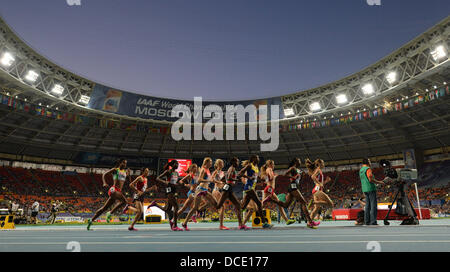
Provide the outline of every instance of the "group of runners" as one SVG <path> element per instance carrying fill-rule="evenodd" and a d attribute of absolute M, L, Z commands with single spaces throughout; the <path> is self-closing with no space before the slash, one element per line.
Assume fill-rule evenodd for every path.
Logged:
<path fill-rule="evenodd" d="M 162 173 L 157 177 L 155 186 L 164 190 L 167 200 L 166 205 L 162 206 L 155 201 L 151 202 L 149 207 L 158 207 L 168 215 L 171 231 L 189 231 L 188 225 L 189 221 L 196 222 L 196 216 L 197 212 L 210 208 L 219 213 L 220 230 L 229 230 L 224 224 L 224 204 L 228 199 L 233 205 L 234 211 L 238 220 L 238 229 L 243 230 L 251 229 L 245 225 L 254 211 L 259 218 L 264 218 L 263 209 L 267 207 L 269 203 L 275 203 L 288 226 L 296 221 L 289 218 L 285 211 L 294 201 L 299 203 L 308 228 L 316 228 L 320 223 L 316 218 L 321 207 L 333 207 L 333 202 L 324 191 L 324 185 L 330 181 L 330 177 L 325 178 L 322 171 L 325 165 L 323 160 L 318 159 L 313 162 L 307 159 L 305 163 L 307 171 L 303 172 L 301 168 L 301 161 L 298 157 L 291 161 L 287 170 L 283 175 L 290 179 L 285 200 L 281 202 L 275 193 L 276 182 L 275 165 L 274 160 L 268 160 L 259 168 L 260 158 L 254 154 L 250 159 L 242 162 L 236 157 L 231 158 L 228 169 L 224 171 L 225 163 L 221 158 L 214 161 L 208 157 L 204 158 L 202 165 L 192 164 L 188 168 L 184 177 L 180 179 L 178 171 L 179 165 L 178 160 L 172 160 L 165 165 Z M 104 187 L 109 187 L 107 201 L 88 221 L 87 229 L 90 230 L 92 223 L 111 207 L 115 205 L 107 215 L 108 222 L 111 215 L 125 205 L 122 212 L 126 213 L 130 211 L 136 215 L 128 230 L 133 231 L 137 230 L 134 226 L 144 215 L 144 196 L 155 187 L 148 187 L 149 168 L 141 169 L 141 175 L 132 180 L 126 159 L 120 159 L 113 168 L 103 174 L 102 178 Z M 312 206 L 311 213 L 308 209 L 306 201 L 299 189 L 304 174 L 310 176 L 314 183 Z M 178 186 L 185 186 L 189 187 L 186 200 L 181 208 L 178 204 Z M 129 203 L 122 191 L 124 184 L 128 179 L 129 187 L 134 191 L 132 203 Z M 260 200 L 255 189 L 256 185 L 261 182 L 265 184 L 262 200 Z M 243 186 L 243 197 L 241 202 L 233 191 L 234 186 Z M 181 224 L 182 228 L 178 227 L 178 217 L 188 209 L 189 211 Z M 106 180 L 106 175 L 112 175 L 113 185 L 109 186 Z M 263 220 L 262 228 L 272 228 L 271 224 Z M 246 210 L 245 219 L 241 213 Z M 209 188 L 213 183 L 213 190 Z"/>

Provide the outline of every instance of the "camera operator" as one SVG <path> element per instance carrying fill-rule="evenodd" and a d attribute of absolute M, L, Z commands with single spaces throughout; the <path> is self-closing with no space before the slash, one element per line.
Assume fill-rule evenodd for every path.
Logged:
<path fill-rule="evenodd" d="M 366 158 L 362 160 L 362 166 L 359 172 L 361 183 L 362 191 L 364 194 L 366 199 L 365 203 L 366 203 L 365 209 L 364 220 L 364 225 L 377 225 L 377 199 L 376 184 L 383 184 L 389 178 L 385 178 L 383 181 L 379 181 L 374 178 L 371 167 L 371 163 L 370 159 Z"/>

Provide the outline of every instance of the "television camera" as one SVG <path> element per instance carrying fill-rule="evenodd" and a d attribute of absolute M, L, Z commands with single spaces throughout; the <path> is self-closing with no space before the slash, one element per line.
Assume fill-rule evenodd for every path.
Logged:
<path fill-rule="evenodd" d="M 415 181 L 418 179 L 417 169 L 397 169 L 393 168 L 388 160 L 381 160 L 379 163 L 384 170 L 384 174 L 391 179 L 393 184 L 396 188 L 396 193 L 394 198 L 392 202 L 389 206 L 389 210 L 384 220 L 384 225 L 390 225 L 388 219 L 394 203 L 397 203 L 396 207 L 395 212 L 400 215 L 405 215 L 409 217 L 402 221 L 401 225 L 419 225 L 419 220 L 417 219 L 417 215 L 408 197 L 405 192 L 405 186 L 410 183 L 408 182 Z"/>

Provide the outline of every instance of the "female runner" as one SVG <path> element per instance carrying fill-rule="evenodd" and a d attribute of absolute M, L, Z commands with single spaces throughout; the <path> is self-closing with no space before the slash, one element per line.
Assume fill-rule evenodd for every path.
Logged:
<path fill-rule="evenodd" d="M 185 184 L 185 181 L 189 182 L 189 190 L 187 194 L 187 198 L 183 206 L 177 213 L 179 215 L 183 213 L 188 207 L 190 207 L 194 200 L 195 190 L 198 185 L 198 168 L 197 164 L 191 164 L 188 170 L 188 173 L 180 182 Z M 191 218 L 191 220 L 195 223 L 197 223 L 195 215 L 194 214 Z"/>
<path fill-rule="evenodd" d="M 147 177 L 149 173 L 149 170 L 150 169 L 146 168 L 141 170 L 142 174 L 135 179 L 130 185 L 130 186 L 135 192 L 133 196 L 133 202 L 135 205 L 134 207 L 130 206 L 124 210 L 124 213 L 126 213 L 127 209 L 131 210 L 135 213 L 135 217 L 132 223 L 128 229 L 128 230 L 133 231 L 138 231 L 134 227 L 137 221 L 141 219 L 141 216 L 143 216 L 144 206 L 143 208 L 144 198 L 144 194 L 149 191 L 150 191 L 150 188 L 147 188 Z"/>
<path fill-rule="evenodd" d="M 154 200 L 148 207 L 156 206 L 164 211 L 168 214 L 169 218 L 169 223 L 172 231 L 182 231 L 182 228 L 177 227 L 178 209 L 178 204 L 176 194 L 176 185 L 179 184 L 179 175 L 177 171 L 179 166 L 178 161 L 172 160 L 163 167 L 164 171 L 161 175 L 156 178 L 157 183 L 165 187 L 165 190 L 168 201 L 168 204 L 164 207 L 159 206 Z M 165 178 L 166 180 L 162 179 Z"/>
<path fill-rule="evenodd" d="M 226 179 L 225 178 L 225 174 L 222 170 L 224 166 L 224 164 L 223 160 L 219 159 L 217 159 L 214 165 L 215 170 L 212 175 L 212 179 L 214 183 L 214 187 L 212 193 L 212 194 L 216 201 L 216 203 L 220 200 L 221 196 L 221 192 L 225 184 L 222 180 Z M 216 208 L 219 212 L 219 216 L 220 224 L 219 229 L 222 230 L 229 230 L 229 228 L 228 228 L 223 225 L 224 215 L 225 210 L 223 206 L 219 208 L 216 204 L 215 210 Z"/>
<path fill-rule="evenodd" d="M 244 210 L 248 205 L 251 199 L 255 202 L 257 206 L 257 214 L 261 217 L 259 218 L 264 218 L 263 214 L 262 205 L 261 201 L 259 199 L 255 190 L 256 184 L 258 178 L 259 168 L 258 170 L 259 156 L 257 155 L 252 155 L 249 161 L 245 161 L 242 163 L 243 167 L 238 174 L 239 177 L 244 176 L 247 180 L 244 186 L 244 192 L 245 194 L 242 203 L 241 209 Z M 271 225 L 266 222 L 263 223 L 263 228 L 270 228 L 274 225 Z"/>
<path fill-rule="evenodd" d="M 251 199 L 245 211 L 245 215 L 243 219 L 243 224 L 245 225 L 250 219 L 253 213 L 258 211 L 258 207 L 256 203 L 252 200 Z M 247 180 L 245 177 L 241 177 L 241 182 L 244 184 L 246 184 Z M 244 195 L 245 197 L 245 193 L 244 191 Z M 243 210 L 242 212 L 244 212 Z"/>
<path fill-rule="evenodd" d="M 221 195 L 218 201 L 217 208 L 218 209 L 222 208 L 224 203 L 228 198 L 234 206 L 235 210 L 238 220 L 239 225 L 239 229 L 243 229 L 245 230 L 250 229 L 246 225 L 242 223 L 241 209 L 241 205 L 233 192 L 233 187 L 238 180 L 237 177 L 237 171 L 236 169 L 239 165 L 239 159 L 234 156 L 231 160 L 231 165 L 228 170 L 226 176 L 226 184 L 224 184 L 221 191 Z"/>
<path fill-rule="evenodd" d="M 308 173 L 315 184 L 315 186 L 312 192 L 314 203 L 313 211 L 311 213 L 311 218 L 314 219 L 321 206 L 324 205 L 329 207 L 333 207 L 333 202 L 328 195 L 323 192 L 324 185 L 332 179 L 328 176 L 324 183 L 324 176 L 322 170 L 325 165 L 323 160 L 317 159 L 314 163 L 307 159 L 305 163 L 308 169 Z"/>
<path fill-rule="evenodd" d="M 128 162 L 124 159 L 119 159 L 114 168 L 111 169 L 102 175 L 103 184 L 104 188 L 109 186 L 105 180 L 105 176 L 112 173 L 113 180 L 113 184 L 108 191 L 109 198 L 106 202 L 103 207 L 96 211 L 96 212 L 92 218 L 88 220 L 87 230 L 89 230 L 94 221 L 110 207 L 114 202 L 119 201 L 119 203 L 113 208 L 109 214 L 113 213 L 120 208 L 120 207 L 128 202 L 124 195 L 123 196 L 122 189 L 127 176 L 130 180 L 131 178 L 129 169 L 125 170 Z"/>
<path fill-rule="evenodd" d="M 184 222 L 181 226 L 187 231 L 189 231 L 187 224 L 189 220 L 196 211 L 198 211 L 201 201 L 203 197 L 210 203 L 212 207 L 216 207 L 217 203 L 215 199 L 209 191 L 208 192 L 209 183 L 212 182 L 212 177 L 209 169 L 211 168 L 212 164 L 212 159 L 208 157 L 204 159 L 200 172 L 198 180 L 199 184 L 196 188 L 194 200 L 194 205 L 192 209 L 191 209 L 186 217 Z"/>
<path fill-rule="evenodd" d="M 286 172 L 284 176 L 289 177 L 291 181 L 288 188 L 288 193 L 286 197 L 286 202 L 277 201 L 270 197 L 263 200 L 265 201 L 273 201 L 282 207 L 287 208 L 289 207 L 294 199 L 301 205 L 302 211 L 306 218 L 307 222 L 307 227 L 314 228 L 320 224 L 320 222 L 316 222 L 312 220 L 310 216 L 306 206 L 306 202 L 304 198 L 299 190 L 299 185 L 302 175 L 302 173 L 300 169 L 301 163 L 300 159 L 296 158 L 290 162 L 289 168 Z"/>
<path fill-rule="evenodd" d="M 275 193 L 275 176 L 273 170 L 275 166 L 273 160 L 267 160 L 265 164 L 261 167 L 260 176 L 261 174 L 261 179 L 265 180 L 266 186 L 263 192 L 263 207 L 267 204 L 269 200 L 280 201 Z M 280 208 L 281 215 L 285 221 L 287 225 L 289 225 L 295 223 L 295 220 L 289 219 L 288 218 L 284 210 L 279 204 Z"/>

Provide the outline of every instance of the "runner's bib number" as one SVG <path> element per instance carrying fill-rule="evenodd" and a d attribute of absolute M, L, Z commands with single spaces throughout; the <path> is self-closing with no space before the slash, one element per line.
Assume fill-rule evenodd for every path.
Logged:
<path fill-rule="evenodd" d="M 172 188 L 171 187 L 167 187 L 166 189 L 166 193 L 171 193 L 172 192 Z"/>
<path fill-rule="evenodd" d="M 295 183 L 291 183 L 290 186 L 291 189 L 297 189 L 297 185 Z"/>

